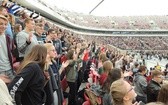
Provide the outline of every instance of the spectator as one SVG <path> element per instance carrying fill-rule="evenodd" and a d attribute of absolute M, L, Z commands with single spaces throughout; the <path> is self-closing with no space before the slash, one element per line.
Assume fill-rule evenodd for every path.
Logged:
<path fill-rule="evenodd" d="M 0 97 L 0 105 L 15 105 L 11 102 L 13 102 L 13 100 L 10 95 L 7 87 L 5 83 L 9 83 L 10 81 L 10 79 L 4 75 L 0 75 L 0 94 L 1 92 Z"/>
<path fill-rule="evenodd" d="M 78 79 L 77 72 L 78 74 L 77 67 L 77 62 L 78 64 L 81 60 L 78 59 L 78 55 L 80 50 L 76 51 L 76 52 L 75 54 L 75 50 L 71 49 L 72 50 L 69 50 L 66 56 L 67 56 L 67 61 L 68 59 L 69 64 L 65 69 L 67 82 L 70 89 L 69 92 L 68 101 L 68 105 L 76 105 L 76 94 L 78 90 L 77 89 L 77 77 Z"/>
<path fill-rule="evenodd" d="M 34 34 L 37 38 L 37 40 L 39 44 L 43 44 L 44 42 L 43 38 L 42 40 L 42 35 L 44 31 L 44 27 L 43 24 L 39 23 L 36 23 L 35 32 Z"/>
<path fill-rule="evenodd" d="M 55 30 L 55 32 L 53 40 L 53 45 L 54 45 L 58 55 L 58 57 L 60 57 L 62 53 L 62 45 L 61 41 L 58 36 L 58 34 Z"/>
<path fill-rule="evenodd" d="M 15 24 L 14 29 L 14 38 L 13 36 L 14 43 L 16 47 L 16 48 L 13 53 L 15 58 L 16 58 L 16 61 L 20 61 L 19 58 L 19 53 L 16 40 L 16 35 L 20 32 L 22 31 L 22 26 L 19 24 Z"/>
<path fill-rule="evenodd" d="M 23 60 L 24 56 L 31 50 L 34 45 L 38 44 L 37 38 L 36 37 L 33 33 L 35 25 L 35 23 L 33 19 L 27 18 L 25 21 L 25 29 L 17 34 L 16 36 L 16 40 L 18 48 L 19 54 L 20 59 Z"/>
<path fill-rule="evenodd" d="M 47 54 L 47 50 L 44 46 L 40 45 L 35 45 L 32 49 L 25 57 L 23 61 L 20 66 L 19 70 L 18 70 L 19 72 L 13 80 L 8 86 L 9 90 L 9 92 L 12 97 L 16 102 L 16 105 L 40 105 L 44 104 L 46 95 L 45 94 L 44 89 L 45 83 L 48 78 L 47 74 L 44 73 L 46 60 Z"/>
<path fill-rule="evenodd" d="M 9 76 L 10 79 L 13 79 L 14 77 L 14 75 L 12 61 L 12 56 L 11 51 L 14 49 L 13 42 L 11 42 L 11 40 L 9 36 L 5 35 L 5 31 L 8 23 L 8 19 L 5 17 L 1 15 L 0 16 L 0 74 L 6 74 L 4 75 Z"/>
<path fill-rule="evenodd" d="M 144 75 L 146 74 L 146 67 L 144 66 L 140 66 L 137 74 L 135 74 L 134 80 L 133 80 L 135 88 L 135 93 L 136 91 L 137 95 L 136 99 L 138 102 L 141 101 L 145 103 L 147 102 L 147 96 L 146 91 L 147 85 L 147 81 Z"/>
<path fill-rule="evenodd" d="M 54 59 L 57 55 L 55 48 L 53 45 L 54 44 L 48 43 L 44 44 L 44 45 L 47 49 L 48 54 L 47 59 L 47 61 L 49 65 L 50 66 L 48 71 L 49 73 L 51 78 L 47 84 L 46 83 L 45 89 L 47 97 L 46 103 L 45 104 L 49 105 L 53 102 L 57 102 L 56 101 L 52 101 L 52 99 L 55 100 L 57 100 L 58 103 L 54 103 L 54 105 L 56 104 L 61 105 L 63 100 L 63 96 L 60 83 L 60 77 L 59 72 L 61 73 L 62 70 L 64 70 L 64 68 L 68 66 L 69 63 L 67 62 L 65 63 L 63 62 L 61 67 L 59 71 L 59 69 L 57 63 Z M 57 95 L 58 97 L 58 101 L 57 98 L 55 97 Z M 56 91 L 56 95 L 55 96 L 55 91 Z"/>
<path fill-rule="evenodd" d="M 111 86 L 110 90 L 111 96 L 112 94 L 112 99 L 114 104 L 112 105 L 135 105 L 133 104 L 132 103 L 132 102 L 136 96 L 136 94 L 134 90 L 130 84 L 122 79 L 121 79 L 114 81 Z"/>
<path fill-rule="evenodd" d="M 103 65 L 103 72 L 101 73 L 106 73 L 108 76 L 108 73 L 112 70 L 113 66 L 112 62 L 109 60 L 108 60 L 104 62 Z"/>
<path fill-rule="evenodd" d="M 132 68 L 133 74 L 133 76 L 137 73 L 139 68 L 139 64 L 137 63 L 135 63 L 133 69 Z"/>
<path fill-rule="evenodd" d="M 10 38 L 13 38 L 13 34 L 11 25 L 9 21 L 8 21 L 5 33 L 7 36 L 8 34 Z M 9 15 L 6 8 L 1 6 L 0 7 L 0 15 L 2 15 L 8 18 L 9 16 Z"/>
<path fill-rule="evenodd" d="M 103 99 L 103 105 L 112 105 L 113 101 L 112 103 L 111 97 L 112 99 L 110 92 L 110 87 L 113 82 L 123 77 L 123 74 L 121 69 L 120 69 L 115 68 L 111 70 L 108 74 L 107 78 L 103 84 L 102 87 L 103 92 L 104 90 Z"/>
<path fill-rule="evenodd" d="M 53 43 L 53 41 L 52 41 L 54 38 L 55 33 L 54 29 L 49 29 L 47 34 L 45 42 L 48 43 Z"/>
<path fill-rule="evenodd" d="M 152 79 L 149 83 L 147 87 L 147 101 L 149 102 L 153 102 L 157 101 L 158 94 L 161 88 L 161 85 L 160 85 L 163 79 L 162 72 L 158 71 L 159 70 L 155 70 L 153 71 L 152 72 Z"/>
<path fill-rule="evenodd" d="M 168 104 L 168 84 L 166 84 L 162 86 L 160 91 L 159 92 L 157 100 L 158 102 L 162 102 L 166 105 Z"/>

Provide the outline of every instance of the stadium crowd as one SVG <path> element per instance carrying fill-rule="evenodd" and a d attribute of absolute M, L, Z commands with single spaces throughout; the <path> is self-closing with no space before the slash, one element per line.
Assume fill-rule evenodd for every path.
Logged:
<path fill-rule="evenodd" d="M 60 27 L 53 24 L 34 12 L 27 13 L 28 10 L 12 2 L 4 1 L 1 2 L 0 11 L 0 94 L 0 105 L 146 105 L 168 105 L 168 86 L 166 78 L 168 67 L 168 62 L 165 66 L 165 70 L 162 70 L 159 64 L 154 67 L 150 70 L 146 69 L 145 60 L 152 56 L 157 55 L 158 59 L 168 59 L 168 42 L 167 37 L 109 37 L 80 35 L 68 30 L 60 28 Z M 123 50 L 130 50 L 135 53 L 125 52 Z M 110 48 L 107 44 L 115 46 Z M 123 49 L 119 51 L 117 48 Z M 95 39 L 91 41 L 88 39 Z M 137 53 L 133 50 L 139 51 Z M 158 50 L 162 50 L 159 53 Z M 143 57 L 145 54 L 147 57 Z"/>

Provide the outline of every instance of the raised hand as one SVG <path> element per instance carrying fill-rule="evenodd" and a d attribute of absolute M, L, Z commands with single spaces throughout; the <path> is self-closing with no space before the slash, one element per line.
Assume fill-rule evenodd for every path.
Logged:
<path fill-rule="evenodd" d="M 69 61 L 68 60 L 65 62 L 63 62 L 61 67 L 64 68 L 65 68 L 69 65 Z"/>

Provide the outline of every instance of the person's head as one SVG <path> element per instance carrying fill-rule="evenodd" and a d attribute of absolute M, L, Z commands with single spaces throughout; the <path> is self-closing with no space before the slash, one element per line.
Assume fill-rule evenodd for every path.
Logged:
<path fill-rule="evenodd" d="M 44 31 L 44 27 L 43 24 L 39 23 L 37 23 L 35 29 L 36 32 L 40 37 Z"/>
<path fill-rule="evenodd" d="M 35 25 L 34 19 L 30 18 L 26 18 L 24 22 L 25 22 L 25 29 L 28 31 L 34 31 Z"/>
<path fill-rule="evenodd" d="M 106 79 L 104 84 L 103 85 L 103 90 L 108 91 L 109 93 L 110 89 L 110 85 L 115 81 L 122 78 L 123 77 L 123 73 L 121 69 L 115 68 L 113 68 L 108 74 L 107 79 Z"/>
<path fill-rule="evenodd" d="M 55 48 L 52 43 L 45 43 L 44 45 L 47 49 L 48 56 L 50 59 L 51 60 L 55 58 L 56 58 L 57 54 L 56 50 L 55 49 Z"/>
<path fill-rule="evenodd" d="M 2 6 L 0 6 L 0 15 L 7 16 L 8 14 L 8 12 L 6 8 Z"/>
<path fill-rule="evenodd" d="M 68 60 L 72 60 L 74 57 L 75 50 L 73 49 L 72 49 L 68 51 L 66 55 L 67 59 Z"/>
<path fill-rule="evenodd" d="M 151 73 L 152 79 L 154 79 L 156 82 L 161 83 L 163 81 L 163 77 L 162 72 L 158 70 L 156 70 L 152 71 L 152 75 Z"/>
<path fill-rule="evenodd" d="M 160 91 L 159 92 L 157 101 L 160 102 L 162 102 L 167 105 L 168 103 L 168 84 L 166 84 L 162 86 Z"/>
<path fill-rule="evenodd" d="M 100 61 L 102 61 L 102 63 L 108 60 L 107 55 L 106 57 L 106 53 L 100 53 L 99 58 Z"/>
<path fill-rule="evenodd" d="M 140 66 L 138 72 L 139 72 L 144 75 L 145 73 L 146 75 L 146 67 L 144 66 Z"/>
<path fill-rule="evenodd" d="M 54 39 L 56 33 L 54 29 L 49 29 L 48 32 L 47 36 L 50 36 L 52 40 L 53 39 Z"/>
<path fill-rule="evenodd" d="M 112 96 L 112 98 L 114 105 L 132 105 L 132 101 L 134 100 L 137 95 L 134 90 L 132 86 L 127 82 L 123 79 L 119 79 L 119 80 L 114 81 L 112 84 L 110 88 L 110 92 Z"/>
<path fill-rule="evenodd" d="M 25 57 L 23 61 L 20 66 L 18 71 L 20 72 L 24 67 L 30 63 L 34 62 L 39 64 L 44 71 L 44 67 L 46 63 L 47 52 L 47 48 L 43 45 L 35 45 L 31 50 Z"/>
<path fill-rule="evenodd" d="M 17 33 L 21 31 L 22 31 L 22 27 L 21 24 L 15 24 L 14 27 L 14 32 Z"/>
<path fill-rule="evenodd" d="M 134 64 L 135 68 L 138 68 L 140 66 L 138 65 L 140 64 L 136 63 Z"/>
<path fill-rule="evenodd" d="M 107 74 L 112 70 L 113 66 L 112 62 L 109 60 L 108 60 L 103 63 L 103 67 L 104 73 L 108 73 Z"/>
<path fill-rule="evenodd" d="M 5 34 L 5 31 L 7 27 L 8 21 L 8 20 L 5 16 L 1 15 L 0 16 L 0 35 Z"/>

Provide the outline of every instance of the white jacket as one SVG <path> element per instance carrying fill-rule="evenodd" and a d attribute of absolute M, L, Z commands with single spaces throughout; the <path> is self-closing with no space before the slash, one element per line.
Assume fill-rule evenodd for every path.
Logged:
<path fill-rule="evenodd" d="M 2 79 L 0 79 L 0 105 L 14 105 L 12 102 L 13 100 L 9 94 L 9 93 L 8 89 L 6 85 Z"/>

